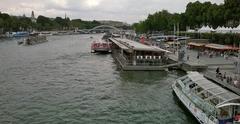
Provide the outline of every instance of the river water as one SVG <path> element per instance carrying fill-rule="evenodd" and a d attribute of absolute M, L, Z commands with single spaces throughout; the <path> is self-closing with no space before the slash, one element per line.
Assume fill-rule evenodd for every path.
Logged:
<path fill-rule="evenodd" d="M 196 124 L 197 122 L 187 110 L 183 106 L 173 94 L 171 87 L 172 82 L 184 73 L 175 71 L 167 72 L 160 71 L 150 72 L 125 72 L 118 69 L 111 55 L 98 55 L 90 53 L 90 45 L 92 40 L 99 39 L 102 35 L 72 35 L 74 36 L 54 36 L 48 37 L 49 42 L 44 43 L 32 46 L 20 46 L 16 44 L 19 39 L 0 39 L 0 124 L 67 124 L 94 124 L 117 123 L 121 124 L 125 123 L 134 124 L 146 123 L 151 124 Z M 93 39 L 89 37 L 93 36 Z"/>

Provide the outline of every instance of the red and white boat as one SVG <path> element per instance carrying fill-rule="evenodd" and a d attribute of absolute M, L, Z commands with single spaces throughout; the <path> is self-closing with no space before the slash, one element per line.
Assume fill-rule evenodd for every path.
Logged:
<path fill-rule="evenodd" d="M 101 41 L 93 41 L 93 43 L 91 45 L 91 52 L 94 53 L 98 52 L 99 53 L 110 53 L 111 51 L 111 43 L 104 40 L 99 40 Z"/>

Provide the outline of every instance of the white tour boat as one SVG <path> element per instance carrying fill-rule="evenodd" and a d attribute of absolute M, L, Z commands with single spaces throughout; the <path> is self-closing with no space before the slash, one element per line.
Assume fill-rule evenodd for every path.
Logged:
<path fill-rule="evenodd" d="M 172 86 L 173 89 L 176 95 L 185 106 L 199 122 L 199 123 L 204 124 L 240 124 L 240 96 L 208 80 L 202 75 L 197 72 L 189 72 L 187 75 L 176 80 Z"/>

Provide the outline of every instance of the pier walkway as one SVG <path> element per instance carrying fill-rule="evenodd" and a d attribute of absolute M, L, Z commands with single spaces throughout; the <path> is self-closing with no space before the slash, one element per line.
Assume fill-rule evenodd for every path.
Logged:
<path fill-rule="evenodd" d="M 220 67 L 222 71 L 223 69 L 225 72 L 225 69 L 228 73 L 232 73 L 232 72 L 235 68 L 233 62 L 234 64 L 234 59 L 230 57 L 231 58 L 226 59 L 225 58 L 220 56 L 211 58 L 203 55 L 198 58 L 200 59 L 197 59 L 197 51 L 193 50 L 187 50 L 183 63 L 184 66 L 180 69 L 187 71 L 191 71 L 206 70 L 216 70 L 217 67 Z M 170 54 L 168 55 L 170 60 L 174 61 L 172 62 L 177 62 L 178 60 L 178 54 L 177 52 L 174 54 Z M 187 56 L 189 56 L 189 58 L 187 61 Z"/>
<path fill-rule="evenodd" d="M 208 71 L 203 75 L 210 80 L 211 80 L 226 88 L 239 95 L 240 95 L 240 89 L 236 87 L 232 84 L 226 82 L 226 80 L 222 80 L 216 77 L 216 74 L 213 72 Z"/>
<path fill-rule="evenodd" d="M 181 67 L 180 65 L 179 68 L 185 71 L 196 71 L 203 70 L 207 69 L 208 66 L 206 64 L 199 62 L 201 61 L 191 60 L 185 60 L 182 62 L 178 62 L 178 57 L 177 53 L 175 54 L 169 54 L 168 56 L 171 62 L 172 60 L 172 63 L 180 63 Z"/>

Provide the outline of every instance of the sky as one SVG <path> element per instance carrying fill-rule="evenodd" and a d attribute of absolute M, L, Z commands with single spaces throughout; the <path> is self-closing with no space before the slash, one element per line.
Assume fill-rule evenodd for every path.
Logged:
<path fill-rule="evenodd" d="M 66 12 L 66 15 L 72 19 L 95 20 L 112 20 L 125 22 L 131 24 L 135 22 L 138 22 L 147 18 L 148 14 L 152 14 L 163 9 L 167 10 L 172 13 L 179 13 L 184 12 L 188 3 L 196 1 L 197 0 L 0 0 L 0 11 L 7 13 L 11 15 L 15 15 L 19 16 L 25 14 L 26 16 L 30 16 L 32 11 L 34 10 L 35 16 L 42 15 L 54 18 L 58 16 L 60 17 L 64 17 Z M 211 0 L 212 3 L 222 4 L 224 0 Z M 210 1 L 208 0 L 198 0 L 201 2 Z"/>

